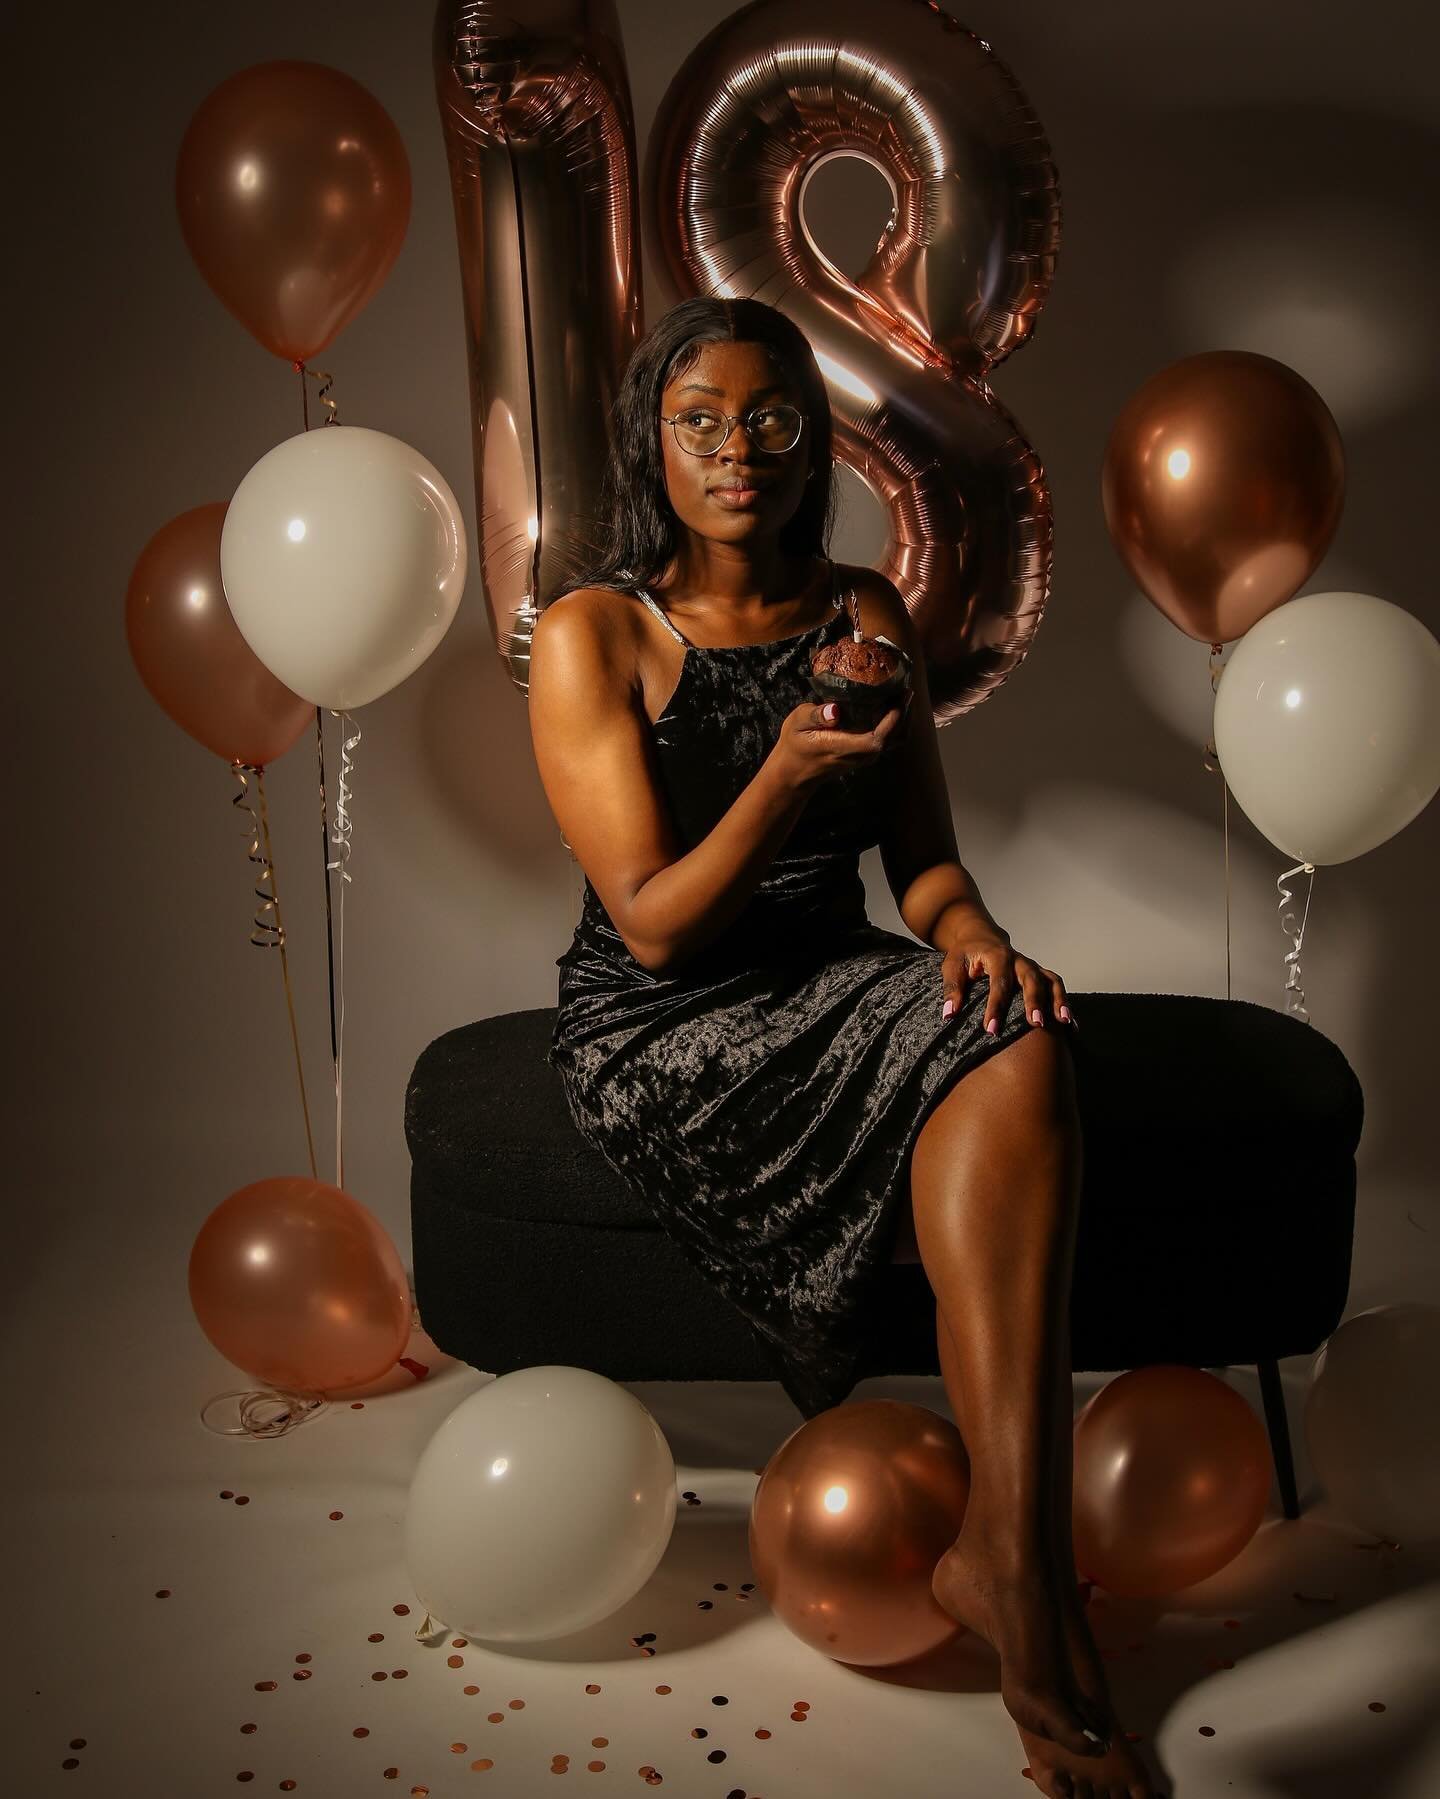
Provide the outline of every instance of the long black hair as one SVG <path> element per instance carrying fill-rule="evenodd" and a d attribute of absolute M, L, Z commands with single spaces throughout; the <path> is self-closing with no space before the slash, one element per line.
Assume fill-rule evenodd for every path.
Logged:
<path fill-rule="evenodd" d="M 780 531 L 779 548 L 786 555 L 827 557 L 835 505 L 832 453 L 832 421 L 827 389 L 807 337 L 785 313 L 757 299 L 696 296 L 673 305 L 638 342 L 626 366 L 612 410 L 612 449 L 602 486 L 600 555 L 587 571 L 566 582 L 560 593 L 584 586 L 626 590 L 655 582 L 676 555 L 680 525 L 667 494 L 659 421 L 664 388 L 690 368 L 704 345 L 728 342 L 760 343 L 794 386 L 807 419 L 811 469 L 799 505 Z"/>

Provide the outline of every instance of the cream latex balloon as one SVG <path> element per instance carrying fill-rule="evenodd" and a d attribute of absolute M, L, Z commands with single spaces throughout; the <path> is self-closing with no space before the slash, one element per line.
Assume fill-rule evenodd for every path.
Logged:
<path fill-rule="evenodd" d="M 257 656 L 290 689 L 312 703 L 338 711 L 369 703 L 408 677 L 437 647 L 453 620 L 465 584 L 468 551 L 463 518 L 449 485 L 429 461 L 405 442 L 368 428 L 334 425 L 307 431 L 275 446 L 243 478 L 227 510 L 220 546 L 221 575 L 228 603 L 239 630 Z"/>
<path fill-rule="evenodd" d="M 449 1414 L 422 1452 L 411 1480 L 404 1534 L 406 1563 L 415 1593 L 434 1617 L 467 1637 L 483 1641 L 541 1641 L 569 1635 L 610 1616 L 646 1583 L 670 1543 L 677 1507 L 673 1456 L 657 1421 L 624 1387 L 586 1369 L 542 1364 L 505 1374 L 475 1391 Z"/>
<path fill-rule="evenodd" d="M 1416 617 L 1388 601 L 1364 593 L 1332 592 L 1296 597 L 1265 615 L 1236 643 L 1221 676 L 1214 708 L 1214 741 L 1223 773 L 1236 801 L 1258 830 L 1288 856 L 1318 866 L 1352 860 L 1395 835 L 1427 806 L 1440 786 L 1440 643 Z"/>

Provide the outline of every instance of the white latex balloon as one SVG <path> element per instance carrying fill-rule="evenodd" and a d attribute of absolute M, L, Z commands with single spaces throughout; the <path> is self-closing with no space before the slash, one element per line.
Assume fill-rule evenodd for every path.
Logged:
<path fill-rule="evenodd" d="M 1304 1407 L 1304 1433 L 1313 1469 L 1339 1512 L 1354 1523 L 1402 1546 L 1440 1541 L 1440 1308 L 1416 1303 L 1374 1307 L 1343 1322 L 1315 1357 Z"/>
<path fill-rule="evenodd" d="M 339 710 L 364 705 L 406 679 L 436 648 L 452 622 L 466 581 L 467 549 L 463 519 L 453 494 L 440 472 L 414 448 L 389 435 L 355 426 L 324 426 L 293 437 L 270 450 L 246 474 L 229 504 L 221 534 L 220 563 L 225 595 L 240 632 L 263 663 L 294 692 L 318 706 Z"/>
<path fill-rule="evenodd" d="M 1388 601 L 1363 593 L 1335 592 L 1297 597 L 1266 614 L 1234 645 L 1219 682 L 1214 709 L 1214 740 L 1224 776 L 1240 807 L 1263 835 L 1294 860 L 1318 866 L 1349 861 L 1387 840 L 1415 818 L 1440 788 L 1440 643 L 1416 617 Z"/>
<path fill-rule="evenodd" d="M 541 1641 L 569 1635 L 612 1615 L 646 1583 L 668 1547 L 676 1514 L 675 1468 L 668 1442 L 652 1414 L 627 1390 L 601 1375 L 566 1365 L 540 1365 L 503 1375 L 467 1397 L 443 1422 L 422 1453 L 412 1478 L 405 1524 L 405 1559 L 414 1590 L 433 1617 L 462 1634 L 483 1641 Z"/>

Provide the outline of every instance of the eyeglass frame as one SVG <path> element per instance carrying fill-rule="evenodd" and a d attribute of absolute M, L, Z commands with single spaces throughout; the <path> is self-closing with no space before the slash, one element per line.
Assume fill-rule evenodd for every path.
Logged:
<path fill-rule="evenodd" d="M 776 406 L 766 403 L 758 403 L 741 415 L 718 414 L 726 422 L 726 431 L 719 444 L 711 451 L 692 451 L 680 443 L 677 429 L 678 413 L 668 418 L 662 414 L 659 421 L 671 425 L 676 445 L 683 453 L 698 457 L 717 455 L 727 442 L 736 424 L 747 421 L 755 412 L 770 409 L 787 409 L 795 412 L 800 420 L 800 428 L 793 442 L 781 450 L 767 450 L 761 445 L 754 443 L 755 448 L 768 455 L 786 455 L 801 442 L 808 417 L 801 409 L 786 402 Z M 718 409 L 697 407 L 690 410 L 716 410 Z"/>

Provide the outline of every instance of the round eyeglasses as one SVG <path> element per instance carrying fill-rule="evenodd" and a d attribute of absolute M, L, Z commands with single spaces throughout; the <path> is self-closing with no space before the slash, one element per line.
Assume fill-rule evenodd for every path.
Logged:
<path fill-rule="evenodd" d="M 661 421 L 671 425 L 679 448 L 690 455 L 705 456 L 716 454 L 727 440 L 735 424 L 743 422 L 750 442 L 766 453 L 781 453 L 795 446 L 800 437 L 805 415 L 791 405 L 756 406 L 744 415 L 729 415 L 705 408 L 688 408 L 669 418 L 661 414 Z"/>

